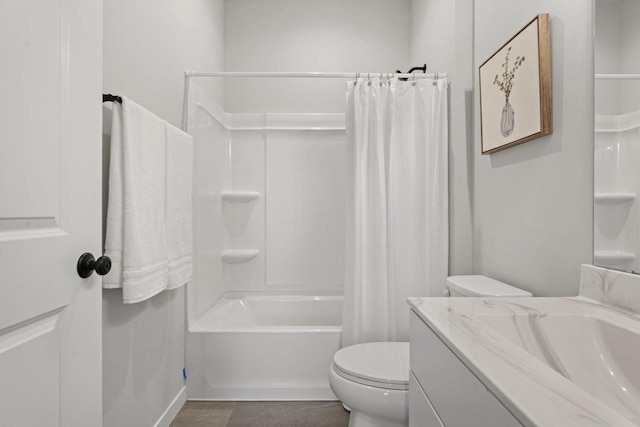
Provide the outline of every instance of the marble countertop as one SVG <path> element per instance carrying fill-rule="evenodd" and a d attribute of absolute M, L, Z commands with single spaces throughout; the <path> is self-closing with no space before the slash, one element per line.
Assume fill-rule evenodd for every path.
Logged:
<path fill-rule="evenodd" d="M 415 312 L 508 409 L 526 426 L 614 426 L 619 427 L 634 426 L 640 419 L 640 410 L 633 405 L 634 400 L 624 403 L 629 412 L 619 411 L 568 379 L 572 377 L 565 370 L 561 363 L 553 353 L 553 348 L 546 354 L 544 349 L 535 355 L 523 348 L 528 346 L 527 339 L 533 338 L 518 334 L 518 324 L 547 316 L 551 313 L 557 315 L 574 314 L 613 323 L 621 327 L 640 333 L 640 319 L 635 313 L 584 297 L 569 298 L 409 298 L 409 303 Z M 565 340 L 565 350 L 572 351 L 573 331 L 569 328 Z M 583 335 L 582 342 L 576 334 L 575 351 L 580 358 L 580 343 L 589 344 Z M 504 331 L 509 328 L 516 332 L 509 337 Z M 560 334 L 560 339 L 552 337 L 550 342 L 563 342 Z M 542 336 L 542 341 L 546 344 L 547 340 Z M 603 285 L 605 291 L 611 288 Z"/>

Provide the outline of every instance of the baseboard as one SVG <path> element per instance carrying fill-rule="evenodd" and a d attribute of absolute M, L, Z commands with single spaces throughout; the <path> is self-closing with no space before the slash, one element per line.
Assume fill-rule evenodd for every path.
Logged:
<path fill-rule="evenodd" d="M 187 400 L 187 389 L 184 385 L 182 388 L 155 424 L 154 427 L 169 427 L 171 423 Z"/>
<path fill-rule="evenodd" d="M 197 392 L 190 391 L 190 395 L 188 400 L 193 401 L 335 401 L 339 400 L 328 386 L 326 387 L 226 387 L 208 388 L 204 395 Z"/>

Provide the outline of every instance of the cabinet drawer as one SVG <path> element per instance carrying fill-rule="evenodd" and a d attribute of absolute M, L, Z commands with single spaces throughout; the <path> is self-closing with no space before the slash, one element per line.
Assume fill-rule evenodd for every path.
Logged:
<path fill-rule="evenodd" d="M 521 424 L 457 357 L 418 316 L 412 309 L 410 323 L 410 366 L 418 382 L 425 392 L 443 423 L 448 427 L 499 427 L 521 426 Z"/>
<path fill-rule="evenodd" d="M 444 427 L 423 390 L 415 378 L 414 374 L 410 371 L 409 386 L 410 395 L 409 402 L 409 427 Z"/>

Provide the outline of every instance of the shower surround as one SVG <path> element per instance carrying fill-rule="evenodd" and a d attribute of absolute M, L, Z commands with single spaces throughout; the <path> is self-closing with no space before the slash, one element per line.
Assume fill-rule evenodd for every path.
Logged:
<path fill-rule="evenodd" d="M 333 354 L 340 346 L 344 261 L 346 160 L 344 114 L 229 114 L 210 99 L 206 88 L 193 78 L 190 83 L 186 123 L 195 143 L 194 222 L 195 263 L 193 283 L 188 287 L 187 302 L 189 330 L 187 338 L 187 372 L 189 376 L 189 399 L 196 400 L 300 400 L 336 399 L 328 386 L 327 373 Z"/>

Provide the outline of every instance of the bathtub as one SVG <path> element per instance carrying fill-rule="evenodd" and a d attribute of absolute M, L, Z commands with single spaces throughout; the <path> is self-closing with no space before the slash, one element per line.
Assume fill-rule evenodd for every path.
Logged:
<path fill-rule="evenodd" d="M 340 347 L 343 299 L 341 295 L 264 295 L 245 293 L 227 293 L 215 306 L 190 325 L 187 340 L 187 365 L 189 400 L 337 400 L 328 384 L 328 371 L 334 354 Z"/>

